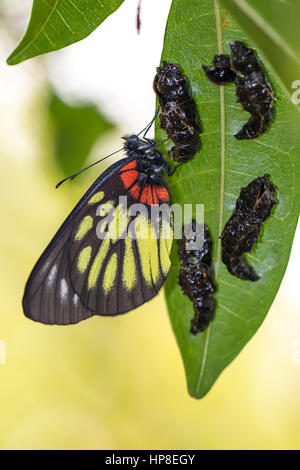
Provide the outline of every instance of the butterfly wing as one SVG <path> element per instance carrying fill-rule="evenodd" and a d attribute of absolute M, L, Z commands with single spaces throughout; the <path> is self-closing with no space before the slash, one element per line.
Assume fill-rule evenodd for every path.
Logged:
<path fill-rule="evenodd" d="M 157 224 L 151 224 L 150 215 L 151 203 L 160 201 L 160 196 L 165 197 L 167 189 L 160 185 L 158 192 L 153 188 L 138 192 L 137 171 L 132 172 L 133 159 L 123 159 L 112 166 L 97 179 L 66 220 L 36 264 L 27 282 L 23 299 L 23 307 L 25 315 L 33 320 L 48 324 L 69 324 L 76 323 L 93 315 L 115 315 L 127 312 L 141 305 L 155 296 L 166 280 L 170 267 L 170 260 L 169 256 L 172 242 L 172 221 L 160 216 Z M 143 214 L 131 212 L 133 204 L 142 201 L 147 210 Z M 125 197 L 120 204 L 119 196 Z M 139 230 L 141 235 L 135 235 Z"/>

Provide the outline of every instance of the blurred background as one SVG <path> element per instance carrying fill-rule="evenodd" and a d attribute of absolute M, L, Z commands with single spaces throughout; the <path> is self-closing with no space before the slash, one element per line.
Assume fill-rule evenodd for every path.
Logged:
<path fill-rule="evenodd" d="M 280 290 L 264 324 L 239 356 L 226 370 L 206 397 L 198 402 L 187 394 L 183 367 L 167 314 L 163 294 L 130 314 L 116 318 L 95 317 L 76 326 L 64 327 L 49 327 L 33 323 L 23 316 L 21 302 L 25 282 L 36 260 L 76 202 L 99 174 L 99 168 L 92 169 L 55 191 L 55 183 L 84 164 L 121 147 L 121 135 L 141 130 L 150 121 L 154 111 L 153 77 L 160 58 L 165 24 L 171 0 L 151 0 L 142 2 L 141 35 L 137 34 L 135 25 L 137 0 L 128 0 L 88 38 L 63 50 L 9 68 L 4 62 L 24 33 L 33 1 L 2 0 L 0 6 L 0 167 L 1 174 L 0 287 L 0 449 L 296 449 L 300 449 L 300 330 L 299 285 L 300 231 L 296 236 L 290 262 Z"/>

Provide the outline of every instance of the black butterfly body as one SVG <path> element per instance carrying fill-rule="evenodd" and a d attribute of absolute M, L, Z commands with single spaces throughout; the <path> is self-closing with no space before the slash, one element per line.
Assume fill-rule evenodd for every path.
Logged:
<path fill-rule="evenodd" d="M 153 205 L 164 203 L 170 206 L 170 195 L 163 178 L 163 172 L 170 173 L 169 167 L 162 154 L 156 150 L 156 142 L 135 136 L 125 137 L 124 148 L 128 156 L 110 166 L 94 183 L 78 203 L 56 234 L 36 264 L 27 282 L 23 299 L 23 307 L 25 315 L 33 320 L 48 324 L 72 324 L 95 315 L 111 316 L 127 312 L 141 305 L 155 296 L 167 278 L 170 267 L 169 255 L 172 243 L 172 220 L 168 220 L 160 215 L 155 225 L 150 218 Z M 144 204 L 145 212 L 130 212 L 136 203 Z M 126 196 L 126 202 L 120 202 L 119 196 Z M 141 238 L 151 233 L 151 238 Z"/>

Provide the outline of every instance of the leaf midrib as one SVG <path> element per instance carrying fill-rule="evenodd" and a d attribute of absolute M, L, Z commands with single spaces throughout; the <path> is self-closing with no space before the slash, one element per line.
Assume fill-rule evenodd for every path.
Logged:
<path fill-rule="evenodd" d="M 223 225 L 224 194 L 225 174 L 225 105 L 224 86 L 220 86 L 220 159 L 220 193 L 219 216 L 219 235 L 222 231 Z M 213 322 L 211 322 L 207 329 L 200 369 L 199 378 L 196 387 L 196 397 L 199 393 L 207 361 L 207 357 L 211 332 L 213 327 Z M 223 41 L 221 25 L 220 7 L 218 1 L 214 0 L 215 17 L 217 38 L 218 54 L 223 54 Z M 218 241 L 216 262 L 215 279 L 217 284 L 218 279 L 221 259 L 221 241 L 218 236 Z"/>

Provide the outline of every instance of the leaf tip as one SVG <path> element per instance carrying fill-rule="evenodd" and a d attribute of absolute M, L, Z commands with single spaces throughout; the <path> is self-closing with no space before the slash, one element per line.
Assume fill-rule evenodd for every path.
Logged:
<path fill-rule="evenodd" d="M 16 58 L 15 49 L 9 56 L 6 60 L 7 65 L 16 65 L 22 61 L 17 59 Z"/>

